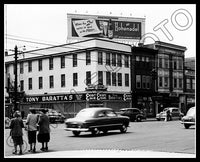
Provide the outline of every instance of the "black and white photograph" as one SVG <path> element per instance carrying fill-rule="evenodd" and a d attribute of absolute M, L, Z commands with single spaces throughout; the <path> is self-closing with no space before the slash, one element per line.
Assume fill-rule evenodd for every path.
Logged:
<path fill-rule="evenodd" d="M 196 158 L 196 29 L 196 4 L 4 4 L 4 146 L 4 159 L 18 158 Z"/>

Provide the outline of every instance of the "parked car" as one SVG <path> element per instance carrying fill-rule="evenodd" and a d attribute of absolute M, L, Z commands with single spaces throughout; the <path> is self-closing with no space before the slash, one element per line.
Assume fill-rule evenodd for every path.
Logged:
<path fill-rule="evenodd" d="M 157 114 L 156 113 L 156 118 L 159 122 L 161 120 L 165 120 L 165 119 L 167 115 L 168 110 L 169 112 L 169 116 L 167 120 L 169 121 L 173 120 L 177 120 L 177 119 L 181 120 L 181 118 L 185 115 L 178 109 L 180 108 L 172 107 L 167 107 L 163 109 L 163 111 Z"/>
<path fill-rule="evenodd" d="M 183 116 L 181 120 L 181 124 L 184 124 L 184 126 L 187 130 L 190 126 L 195 125 L 195 120 L 196 116 L 195 118 L 196 112 L 196 107 L 191 107 L 187 112 L 185 116 Z"/>
<path fill-rule="evenodd" d="M 65 116 L 59 112 L 55 111 L 57 110 L 49 109 L 48 112 L 48 116 L 51 123 L 60 122 L 60 123 L 64 123 L 65 119 Z"/>
<path fill-rule="evenodd" d="M 61 122 L 59 123 L 64 123 L 65 119 L 66 119 L 65 116 L 56 110 L 45 108 L 29 108 L 31 109 L 35 109 L 37 114 L 39 114 L 39 111 L 44 110 L 46 110 L 47 114 L 47 115 L 49 118 L 50 123 Z"/>
<path fill-rule="evenodd" d="M 141 120 L 146 119 L 146 116 L 140 109 L 136 108 L 122 108 L 121 110 L 120 108 L 119 114 L 123 116 L 128 116 L 130 119 L 130 121 L 143 121 Z"/>
<path fill-rule="evenodd" d="M 128 125 L 129 127 L 129 117 L 121 116 L 116 113 L 113 109 L 105 107 L 93 107 L 91 108 L 85 108 L 78 112 L 76 116 L 73 118 L 66 119 L 65 122 L 66 127 L 65 130 L 68 131 L 72 131 L 72 133 L 76 136 L 77 136 L 82 132 L 90 132 L 94 135 L 98 134 L 102 131 L 105 135 L 109 130 L 118 130 L 118 129 L 123 133 L 125 133 L 127 130 Z"/>

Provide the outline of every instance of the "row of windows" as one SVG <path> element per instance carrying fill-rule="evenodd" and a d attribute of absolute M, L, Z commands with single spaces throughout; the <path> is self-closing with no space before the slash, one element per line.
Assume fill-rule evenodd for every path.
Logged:
<path fill-rule="evenodd" d="M 108 53 L 106 53 L 106 65 L 109 65 L 122 67 L 122 54 Z M 91 56 L 90 51 L 87 51 L 86 54 L 86 65 L 90 65 L 91 63 Z M 103 52 L 98 52 L 98 64 L 102 65 L 103 63 Z M 77 54 L 73 54 L 72 57 L 72 61 L 73 67 L 77 67 Z M 124 67 L 129 67 L 129 57 L 128 55 L 124 55 Z M 61 56 L 60 59 L 60 66 L 61 68 L 65 68 L 65 56 Z M 55 58 L 51 57 L 49 59 L 49 70 L 53 70 L 54 64 L 53 59 Z M 42 71 L 43 67 L 42 63 L 42 59 L 39 59 L 38 62 L 38 71 Z M 23 74 L 24 72 L 24 63 L 22 62 L 20 62 L 20 74 Z M 28 72 L 32 72 L 32 61 L 28 61 Z"/>
<path fill-rule="evenodd" d="M 116 73 L 106 72 L 106 85 L 111 86 L 122 86 L 122 73 Z M 91 84 L 91 79 L 92 79 L 91 75 L 91 71 L 87 71 L 86 73 L 86 77 L 85 84 L 87 85 Z M 65 74 L 61 74 L 60 84 L 62 88 L 66 86 L 66 78 Z M 98 71 L 98 84 L 103 85 L 103 71 Z M 73 73 L 73 86 L 78 86 L 78 73 Z M 49 88 L 54 88 L 54 76 L 52 75 L 50 76 L 49 77 Z M 41 89 L 43 88 L 43 77 L 38 77 L 38 88 Z M 32 90 L 33 84 L 33 82 L 32 78 L 28 78 L 28 89 L 31 90 Z M 128 87 L 129 85 L 129 74 L 125 74 L 125 86 Z M 20 90 L 23 91 L 24 91 L 24 80 L 20 80 Z"/>
<path fill-rule="evenodd" d="M 152 81 L 151 76 L 143 75 L 136 75 L 136 88 L 139 89 L 150 89 L 151 87 L 151 85 Z"/>
<path fill-rule="evenodd" d="M 186 79 L 186 88 L 189 89 L 190 89 L 194 90 L 195 88 L 195 79 L 188 79 L 190 78 Z"/>
<path fill-rule="evenodd" d="M 159 78 L 158 83 L 158 85 L 161 89 L 161 87 L 164 88 L 169 88 L 169 77 L 159 77 L 158 80 Z M 173 88 L 181 88 L 182 90 L 183 86 L 183 79 L 181 78 L 173 78 Z"/>
<path fill-rule="evenodd" d="M 169 59 L 167 58 L 158 58 L 158 67 L 161 68 L 169 68 Z M 172 65 L 174 70 L 182 70 L 183 68 L 183 60 L 179 60 L 181 59 L 177 60 L 173 60 L 172 62 L 173 64 Z"/>
<path fill-rule="evenodd" d="M 136 61 L 149 62 L 150 60 L 150 59 L 147 55 L 146 57 L 144 56 L 136 56 Z"/>

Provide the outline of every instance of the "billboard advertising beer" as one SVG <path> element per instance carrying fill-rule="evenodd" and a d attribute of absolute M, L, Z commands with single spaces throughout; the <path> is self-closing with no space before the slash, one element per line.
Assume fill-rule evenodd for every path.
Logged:
<path fill-rule="evenodd" d="M 92 15 L 91 16 L 87 15 L 79 15 L 71 14 L 69 15 L 68 16 L 68 37 L 76 38 L 85 37 L 109 38 L 112 39 L 133 39 L 140 40 L 142 36 L 143 33 L 144 35 L 144 18 L 128 18 L 112 17 L 104 16 L 104 17 Z"/>

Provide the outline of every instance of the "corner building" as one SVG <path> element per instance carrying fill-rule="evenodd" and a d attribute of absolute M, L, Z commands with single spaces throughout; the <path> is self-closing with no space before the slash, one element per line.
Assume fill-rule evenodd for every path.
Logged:
<path fill-rule="evenodd" d="M 113 108 L 117 111 L 123 107 L 131 107 L 131 85 L 130 68 L 131 46 L 124 44 L 102 39 L 89 39 L 83 41 L 56 46 L 32 51 L 28 51 L 23 54 L 18 54 L 18 92 L 24 92 L 24 96 L 21 99 L 18 104 L 20 111 L 24 111 L 26 117 L 29 107 L 38 107 L 51 108 L 59 111 L 67 117 L 71 117 L 83 108 L 97 106 L 105 106 Z M 8 99 L 13 90 L 11 86 L 14 86 L 14 57 L 9 55 L 5 57 L 5 73 L 7 90 L 5 94 Z"/>

